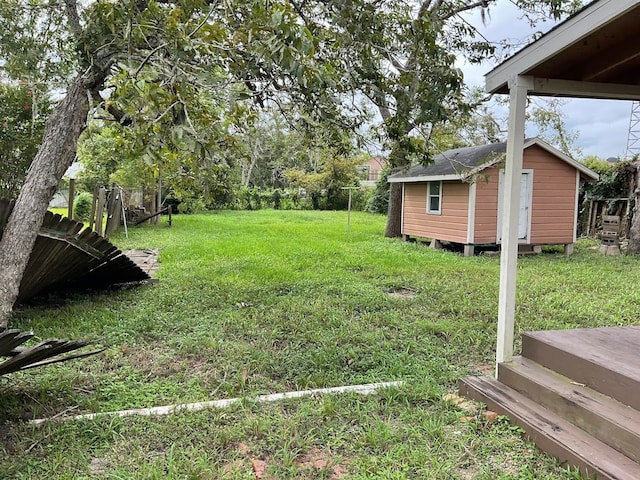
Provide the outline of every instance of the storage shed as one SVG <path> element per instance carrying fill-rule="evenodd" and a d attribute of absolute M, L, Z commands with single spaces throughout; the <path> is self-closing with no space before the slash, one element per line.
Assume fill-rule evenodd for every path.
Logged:
<path fill-rule="evenodd" d="M 465 255 L 473 255 L 475 246 L 499 245 L 501 241 L 502 196 L 506 142 L 450 150 L 435 157 L 434 163 L 426 167 L 417 165 L 390 176 L 389 182 L 402 183 L 402 233 L 405 239 L 419 237 L 431 239 L 436 246 L 443 241 L 464 245 Z M 563 244 L 567 254 L 571 254 L 576 237 L 579 186 L 581 181 L 594 181 L 599 178 L 597 174 L 540 139 L 532 138 L 524 141 L 518 240 L 520 245 L 527 245 L 526 249 L 537 251 L 541 245 Z"/>

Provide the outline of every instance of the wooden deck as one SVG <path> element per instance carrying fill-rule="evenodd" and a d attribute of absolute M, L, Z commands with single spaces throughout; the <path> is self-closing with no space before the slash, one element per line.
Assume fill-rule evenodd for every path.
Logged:
<path fill-rule="evenodd" d="M 532 332 L 523 335 L 522 355 L 498 366 L 498 377 L 469 377 L 460 381 L 460 393 L 487 404 L 489 409 L 510 416 L 513 422 L 522 427 L 539 447 L 568 465 L 578 466 L 586 478 L 626 480 L 640 479 L 640 326 Z"/>

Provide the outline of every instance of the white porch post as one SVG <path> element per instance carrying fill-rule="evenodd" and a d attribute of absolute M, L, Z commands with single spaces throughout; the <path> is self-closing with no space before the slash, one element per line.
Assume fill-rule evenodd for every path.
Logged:
<path fill-rule="evenodd" d="M 528 90 L 532 87 L 533 81 L 530 77 L 517 76 L 509 82 L 510 100 L 509 118 L 503 196 L 500 279 L 499 295 L 497 345 L 496 352 L 496 364 L 511 360 L 513 355 L 514 320 L 515 312 L 519 217 L 521 180 L 525 126 L 525 115 L 527 95 Z"/>

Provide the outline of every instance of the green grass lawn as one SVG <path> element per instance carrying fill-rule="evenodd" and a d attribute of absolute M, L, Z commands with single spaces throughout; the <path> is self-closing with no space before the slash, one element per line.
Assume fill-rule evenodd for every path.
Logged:
<path fill-rule="evenodd" d="M 72 296 L 61 308 L 21 308 L 11 326 L 33 330 L 41 338 L 58 337 L 91 340 L 108 348 L 102 355 L 0 378 L 0 478 L 219 479 L 253 479 L 255 468 L 266 467 L 264 478 L 572 479 L 577 477 L 538 452 L 504 418 L 489 424 L 479 415 L 469 422 L 459 421 L 468 414 L 441 398 L 456 390 L 457 378 L 492 368 L 498 299 L 499 257 L 467 257 L 383 237 L 384 217 L 352 212 L 350 233 L 346 231 L 346 212 L 220 212 L 174 218 L 174 223 L 132 229 L 112 239 L 121 248 L 161 248 L 159 285 Z M 525 330 L 632 324 L 640 319 L 640 298 L 634 288 L 640 281 L 637 258 L 601 256 L 585 241 L 570 258 L 554 252 L 520 259 L 516 334 Z M 365 397 L 353 394 L 307 398 L 259 405 L 249 399 L 232 407 L 161 417 L 114 417 L 32 426 L 26 421 L 70 411 L 74 413 L 102 412 L 324 387 L 401 380 L 405 386 Z"/>

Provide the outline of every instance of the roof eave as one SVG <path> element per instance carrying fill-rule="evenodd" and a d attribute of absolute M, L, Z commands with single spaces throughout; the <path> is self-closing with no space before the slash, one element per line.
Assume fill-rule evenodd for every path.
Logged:
<path fill-rule="evenodd" d="M 600 1 L 588 6 L 574 16 L 563 22 L 536 41 L 521 50 L 493 69 L 485 75 L 485 88 L 488 93 L 504 93 L 508 86 L 509 81 L 519 75 L 526 75 L 530 70 L 594 32 L 601 26 L 614 20 L 638 5 L 638 0 L 617 0 L 613 1 Z"/>
<path fill-rule="evenodd" d="M 599 180 L 599 175 L 587 167 L 556 148 L 536 137 L 526 140 L 523 146 L 523 150 L 532 146 L 536 145 L 562 160 L 577 170 L 583 175 L 588 178 L 595 180 Z"/>
<path fill-rule="evenodd" d="M 421 183 L 432 181 L 455 181 L 464 179 L 468 175 L 464 174 L 449 174 L 445 175 L 436 175 L 420 176 L 406 177 L 388 178 L 388 183 Z"/>
<path fill-rule="evenodd" d="M 489 161 L 469 169 L 462 170 L 454 174 L 419 176 L 392 178 L 388 178 L 388 183 L 414 183 L 434 181 L 465 181 L 487 168 L 499 162 L 502 158 L 500 156 L 496 156 Z"/>

